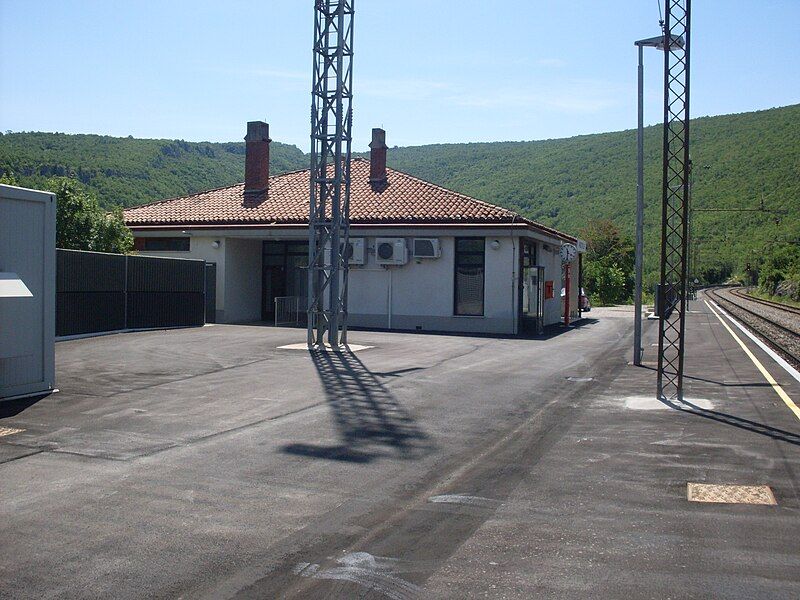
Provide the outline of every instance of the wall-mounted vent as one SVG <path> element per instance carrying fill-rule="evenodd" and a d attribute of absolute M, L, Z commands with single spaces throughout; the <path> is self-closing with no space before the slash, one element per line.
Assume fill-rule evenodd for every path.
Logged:
<path fill-rule="evenodd" d="M 376 262 L 380 265 L 403 265 L 407 263 L 408 259 L 408 251 L 404 238 L 376 238 L 375 247 Z"/>
<path fill-rule="evenodd" d="M 438 238 L 413 238 L 413 258 L 439 258 L 441 255 L 441 250 L 440 243 Z"/>

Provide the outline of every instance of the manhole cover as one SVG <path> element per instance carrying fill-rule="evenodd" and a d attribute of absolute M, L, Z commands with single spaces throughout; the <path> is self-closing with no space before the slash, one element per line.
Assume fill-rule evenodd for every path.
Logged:
<path fill-rule="evenodd" d="M 25 431 L 24 429 L 13 428 L 7 427 L 0 427 L 0 437 L 5 436 L 6 436 L 18 433 Z"/>
<path fill-rule="evenodd" d="M 753 504 L 776 505 L 776 500 L 770 488 L 764 485 L 755 486 L 735 485 L 718 485 L 694 483 L 687 483 L 687 496 L 689 501 L 695 502 L 718 503 Z"/>

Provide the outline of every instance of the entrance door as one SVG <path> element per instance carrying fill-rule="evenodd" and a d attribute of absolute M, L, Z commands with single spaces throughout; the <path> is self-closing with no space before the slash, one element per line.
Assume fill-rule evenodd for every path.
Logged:
<path fill-rule="evenodd" d="M 544 303 L 544 267 L 536 265 L 536 246 L 534 242 L 523 240 L 521 248 L 519 294 L 520 316 L 520 332 L 531 334 L 542 334 L 544 325 L 543 313 Z"/>
<path fill-rule="evenodd" d="M 294 296 L 298 297 L 298 305 L 302 321 L 306 302 L 308 251 L 308 242 L 299 240 L 294 241 L 264 241 L 262 259 L 262 319 L 269 322 L 275 322 L 275 298 L 281 297 Z"/>

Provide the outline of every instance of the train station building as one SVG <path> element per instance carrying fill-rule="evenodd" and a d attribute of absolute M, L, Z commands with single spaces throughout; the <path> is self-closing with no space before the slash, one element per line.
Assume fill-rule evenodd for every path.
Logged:
<path fill-rule="evenodd" d="M 374 128 L 369 159 L 356 158 L 351 161 L 349 292 L 349 324 L 358 327 L 419 331 L 510 334 L 533 332 L 562 320 L 565 308 L 562 288 L 570 288 L 569 309 L 572 318 L 579 317 L 580 253 L 569 263 L 570 285 L 566 286 L 560 248 L 567 244 L 582 248 L 581 240 L 525 218 L 513 211 L 450 190 L 386 166 L 387 150 L 384 130 Z M 309 170 L 270 176 L 268 124 L 252 121 L 248 126 L 245 182 L 186 196 L 159 201 L 125 210 L 124 216 L 135 237 L 135 249 L 142 254 L 201 259 L 216 265 L 216 321 L 229 323 L 273 320 L 287 299 L 298 307 L 298 318 L 303 318 L 307 300 L 308 260 Z"/>

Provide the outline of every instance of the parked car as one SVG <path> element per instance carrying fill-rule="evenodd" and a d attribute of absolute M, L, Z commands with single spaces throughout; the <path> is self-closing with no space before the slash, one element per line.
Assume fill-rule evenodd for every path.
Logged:
<path fill-rule="evenodd" d="M 580 307 L 581 311 L 586 312 L 591 311 L 591 306 L 589 298 L 585 292 L 585 288 L 581 288 L 579 298 Z M 565 295 L 565 288 L 562 286 L 560 295 L 562 299 L 562 305 Z"/>
<path fill-rule="evenodd" d="M 580 304 L 582 312 L 588 312 L 591 310 L 591 306 L 590 301 L 588 296 L 585 292 L 584 288 L 581 288 L 580 295 Z"/>

